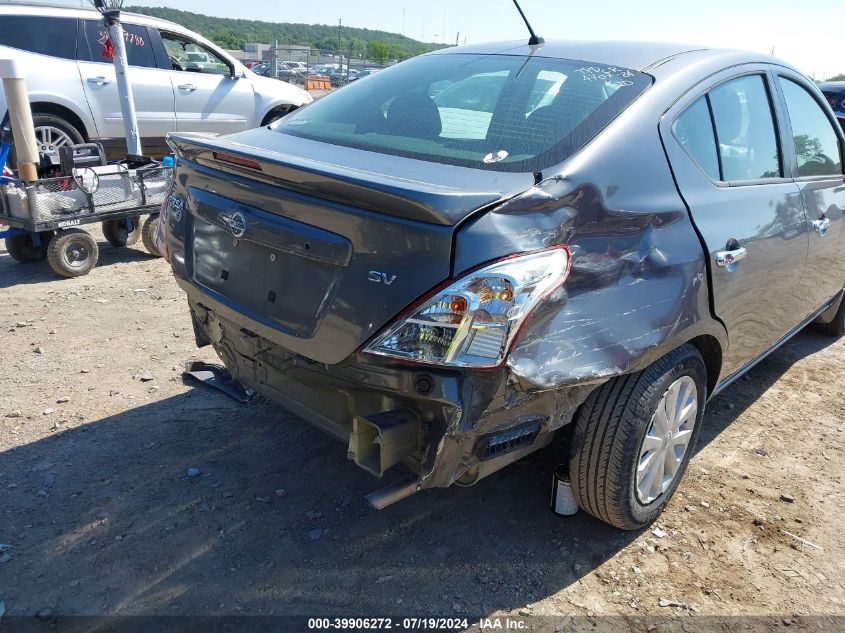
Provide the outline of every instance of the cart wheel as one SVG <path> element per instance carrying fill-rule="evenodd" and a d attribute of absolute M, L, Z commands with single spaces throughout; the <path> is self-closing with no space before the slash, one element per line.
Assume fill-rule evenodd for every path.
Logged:
<path fill-rule="evenodd" d="M 37 247 L 33 242 L 33 234 L 29 233 L 15 236 L 9 238 L 5 238 L 5 247 L 11 257 L 20 263 L 31 263 L 43 260 L 46 257 L 48 245 L 53 234 L 52 232 L 46 232 L 39 235 L 41 242 Z"/>
<path fill-rule="evenodd" d="M 157 257 L 161 257 L 162 255 L 156 246 L 154 239 L 155 234 L 158 230 L 159 220 L 159 214 L 155 213 L 150 215 L 144 223 L 141 234 L 144 246 L 149 253 Z"/>
<path fill-rule="evenodd" d="M 98 246 L 93 237 L 82 229 L 73 228 L 59 230 L 49 244 L 47 251 L 47 259 L 51 267 L 57 274 L 67 277 L 75 277 L 87 274 L 96 264 L 98 257 Z"/>
<path fill-rule="evenodd" d="M 129 246 L 135 244 L 141 236 L 142 229 L 139 216 L 135 216 L 131 218 L 133 229 L 130 233 L 127 229 L 127 219 L 106 220 L 102 222 L 102 230 L 105 238 L 112 246 L 119 247 Z"/>

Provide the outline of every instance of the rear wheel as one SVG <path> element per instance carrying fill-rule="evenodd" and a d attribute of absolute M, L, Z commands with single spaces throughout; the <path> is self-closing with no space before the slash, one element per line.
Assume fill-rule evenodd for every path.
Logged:
<path fill-rule="evenodd" d="M 845 296 L 840 301 L 839 307 L 832 320 L 828 323 L 815 325 L 816 328 L 825 334 L 835 337 L 841 337 L 845 335 Z"/>
<path fill-rule="evenodd" d="M 93 237 L 82 229 L 73 228 L 60 230 L 51 241 L 47 250 L 47 259 L 51 267 L 56 273 L 65 277 L 75 277 L 87 274 L 96 264 L 98 257 L 98 246 Z"/>
<path fill-rule="evenodd" d="M 143 224 L 141 235 L 143 243 L 145 248 L 150 254 L 158 257 L 162 256 L 156 245 L 154 236 L 155 236 L 158 230 L 159 222 L 159 213 L 151 214 Z"/>
<path fill-rule="evenodd" d="M 84 142 L 81 132 L 70 122 L 56 115 L 44 113 L 33 113 L 33 122 L 40 155 L 57 155 L 60 147 L 67 145 L 79 144 Z"/>
<path fill-rule="evenodd" d="M 40 242 L 37 246 L 34 242 L 33 235 L 29 233 L 7 238 L 5 238 L 5 247 L 11 257 L 20 263 L 31 263 L 43 260 L 46 256 L 49 242 L 53 232 L 46 232 L 39 234 Z"/>
<path fill-rule="evenodd" d="M 594 516 L 620 529 L 635 530 L 650 524 L 660 514 L 679 484 L 692 454 L 703 417 L 706 393 L 706 368 L 698 351 L 690 345 L 684 345 L 638 373 L 619 377 L 605 384 L 592 393 L 581 407 L 576 417 L 570 457 L 570 478 L 574 495 L 580 507 Z"/>
<path fill-rule="evenodd" d="M 139 215 L 131 218 L 133 228 L 130 233 L 127 226 L 128 219 L 107 220 L 102 222 L 102 230 L 105 238 L 112 246 L 119 247 L 129 246 L 135 244 L 141 236 L 142 228 Z"/>

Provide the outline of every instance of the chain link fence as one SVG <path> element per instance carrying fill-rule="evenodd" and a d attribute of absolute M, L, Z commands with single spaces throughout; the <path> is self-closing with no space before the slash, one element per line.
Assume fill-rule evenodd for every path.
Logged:
<path fill-rule="evenodd" d="M 366 77 L 394 63 L 394 60 L 368 58 L 359 51 L 345 50 L 329 50 L 313 49 L 301 46 L 276 46 L 270 48 L 265 55 L 265 62 L 253 68 L 256 72 L 294 84 L 313 92 L 329 91 Z"/>

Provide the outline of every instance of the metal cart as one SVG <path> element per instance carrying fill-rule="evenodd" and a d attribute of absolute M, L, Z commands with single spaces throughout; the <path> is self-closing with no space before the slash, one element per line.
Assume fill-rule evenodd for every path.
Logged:
<path fill-rule="evenodd" d="M 42 179 L 28 183 L 9 177 L 0 177 L 0 229 L 7 224 L 9 229 L 0 231 L 9 254 L 20 263 L 27 263 L 46 259 L 55 272 L 66 277 L 75 277 L 87 274 L 96 264 L 99 251 L 95 239 L 79 226 L 100 222 L 105 237 L 110 244 L 120 247 L 133 244 L 140 239 L 151 254 L 159 255 L 153 240 L 157 227 L 159 209 L 167 194 L 172 168 L 156 163 L 136 167 L 124 163 L 74 169 L 72 175 Z"/>

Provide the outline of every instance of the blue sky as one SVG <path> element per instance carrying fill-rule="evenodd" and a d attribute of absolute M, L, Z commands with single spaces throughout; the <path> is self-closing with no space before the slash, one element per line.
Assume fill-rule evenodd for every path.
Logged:
<path fill-rule="evenodd" d="M 702 3 L 683 0 L 606 0 L 587 2 L 580 1 L 522 0 L 522 6 L 538 33 L 547 38 L 657 40 L 756 50 L 771 53 L 795 65 L 804 72 L 822 78 L 845 71 L 845 30 L 841 0 L 708 0 Z M 340 18 L 344 25 L 400 32 L 416 39 L 453 43 L 460 32 L 460 43 L 523 37 L 524 27 L 510 0 L 324 0 L 306 1 L 250 0 L 243 2 L 228 0 L 126 0 L 126 4 L 165 6 L 217 16 L 272 21 L 336 24 Z M 64 0 L 66 4 L 78 5 L 85 0 Z"/>

